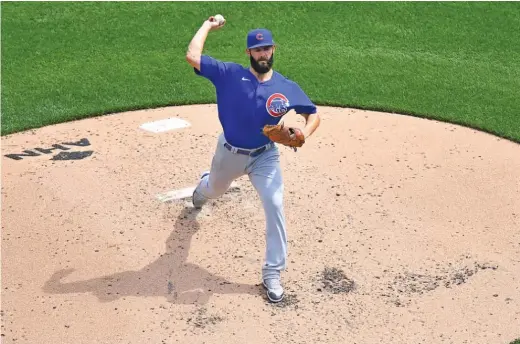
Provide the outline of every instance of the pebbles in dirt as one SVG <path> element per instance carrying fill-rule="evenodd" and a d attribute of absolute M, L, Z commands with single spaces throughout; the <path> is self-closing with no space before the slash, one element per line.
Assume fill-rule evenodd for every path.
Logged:
<path fill-rule="evenodd" d="M 272 303 L 271 305 L 278 308 L 287 308 L 292 307 L 297 310 L 299 302 L 299 300 L 295 294 L 286 294 L 282 300 L 282 301 L 276 303 Z"/>
<path fill-rule="evenodd" d="M 348 293 L 354 290 L 356 286 L 354 281 L 346 276 L 342 269 L 336 268 L 325 267 L 321 274 L 321 280 L 323 287 L 318 289 L 318 291 L 324 290 L 330 292 L 334 294 L 344 293 Z"/>
<path fill-rule="evenodd" d="M 391 302 L 398 306 L 403 306 L 407 304 L 412 300 L 408 298 L 416 295 L 421 295 L 434 290 L 440 287 L 451 288 L 468 282 L 471 277 L 481 270 L 488 270 L 486 269 L 496 270 L 499 266 L 486 263 L 482 263 L 474 262 L 473 265 L 467 266 L 457 267 L 451 264 L 444 268 L 438 268 L 436 272 L 423 274 L 406 272 L 396 275 L 391 283 L 387 287 L 388 293 L 381 296 L 389 297 Z M 407 297 L 408 299 L 404 301 L 403 297 Z"/>
<path fill-rule="evenodd" d="M 187 322 L 192 324 L 197 328 L 205 328 L 209 325 L 214 325 L 223 321 L 225 319 L 224 318 L 217 314 L 207 314 L 207 308 L 203 307 L 197 310 L 194 318 L 189 318 L 188 317 Z"/>

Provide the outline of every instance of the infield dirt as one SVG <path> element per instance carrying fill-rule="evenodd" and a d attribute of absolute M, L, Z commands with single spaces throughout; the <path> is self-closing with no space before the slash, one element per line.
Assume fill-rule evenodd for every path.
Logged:
<path fill-rule="evenodd" d="M 280 147 L 285 184 L 285 210 L 288 227 L 289 264 L 282 277 L 287 294 L 282 304 L 269 304 L 260 283 L 260 270 L 264 255 L 264 216 L 258 196 L 246 177 L 237 180 L 237 186 L 199 211 L 193 209 L 190 198 L 161 202 L 159 194 L 196 185 L 201 172 L 208 169 L 220 130 L 215 104 L 127 112 L 56 125 L 2 137 L 2 343 L 358 343 L 445 343 L 506 344 L 520 336 L 520 145 L 472 129 L 409 116 L 319 106 L 322 124 L 301 150 Z M 177 117 L 189 122 L 191 126 L 156 134 L 139 128 L 142 123 Z M 302 125 L 304 119 L 288 113 L 285 123 Z"/>

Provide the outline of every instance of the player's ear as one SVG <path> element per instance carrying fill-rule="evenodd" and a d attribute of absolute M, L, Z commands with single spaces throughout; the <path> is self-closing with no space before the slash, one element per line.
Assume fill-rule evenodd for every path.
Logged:
<path fill-rule="evenodd" d="M 250 51 L 251 50 L 246 48 L 245 51 L 248 56 L 252 55 L 251 54 Z"/>

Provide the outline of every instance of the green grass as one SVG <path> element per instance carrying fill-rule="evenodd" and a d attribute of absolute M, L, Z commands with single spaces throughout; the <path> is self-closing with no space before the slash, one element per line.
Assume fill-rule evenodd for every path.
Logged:
<path fill-rule="evenodd" d="M 520 344 L 520 338 L 518 339 L 517 339 L 511 342 L 510 344 Z"/>
<path fill-rule="evenodd" d="M 300 4 L 293 2 L 77 2 L 2 2 L 2 82 L 2 135 L 64 121 L 125 110 L 173 105 L 215 102 L 214 89 L 209 82 L 195 76 L 184 58 L 188 43 L 204 19 L 211 14 L 222 13 L 228 21 L 224 29 L 210 34 L 204 51 L 220 59 L 246 64 L 245 35 L 249 29 L 261 26 L 271 28 L 279 45 L 274 68 L 300 84 L 317 104 L 354 107 L 410 114 L 462 124 L 520 142 L 520 46 L 517 40 L 520 23 L 520 2 L 308 2 Z"/>

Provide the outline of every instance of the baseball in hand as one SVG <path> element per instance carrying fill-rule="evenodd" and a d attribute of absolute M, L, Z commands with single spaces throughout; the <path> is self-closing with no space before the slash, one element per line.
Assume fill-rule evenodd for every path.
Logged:
<path fill-rule="evenodd" d="M 220 14 L 216 14 L 218 15 L 215 15 L 214 19 L 215 17 L 215 20 L 220 24 L 218 25 L 222 25 L 225 21 L 224 17 Z"/>

